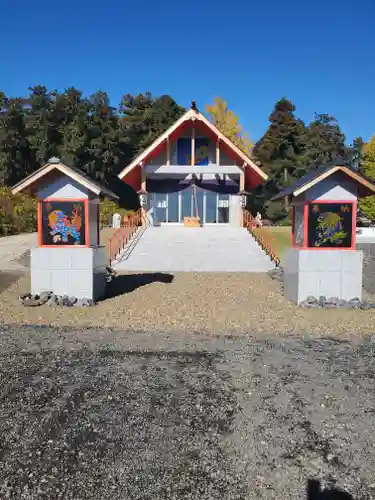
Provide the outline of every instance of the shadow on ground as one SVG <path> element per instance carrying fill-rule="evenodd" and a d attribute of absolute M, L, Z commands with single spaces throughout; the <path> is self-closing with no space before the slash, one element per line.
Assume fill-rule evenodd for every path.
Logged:
<path fill-rule="evenodd" d="M 107 284 L 106 295 L 105 299 L 111 298 L 128 293 L 130 293 L 141 287 L 155 283 L 163 283 L 168 284 L 172 283 L 174 276 L 167 273 L 143 273 L 141 274 L 134 274 L 118 275 L 114 280 Z"/>
<path fill-rule="evenodd" d="M 354 498 L 348 493 L 344 491 L 339 489 L 333 488 L 322 489 L 319 481 L 315 480 L 309 480 L 307 487 L 307 500 L 354 500 Z"/>

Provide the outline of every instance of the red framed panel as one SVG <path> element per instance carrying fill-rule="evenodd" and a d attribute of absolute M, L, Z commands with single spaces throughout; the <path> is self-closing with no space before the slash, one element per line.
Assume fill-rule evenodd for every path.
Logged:
<path fill-rule="evenodd" d="M 308 248 L 308 213 L 309 203 L 307 202 L 305 202 L 304 207 L 304 243 L 302 248 Z"/>
<path fill-rule="evenodd" d="M 351 200 L 310 200 L 304 203 L 304 244 L 303 248 L 313 250 L 330 250 L 334 249 L 347 250 L 356 250 L 356 223 L 357 205 L 357 201 Z M 311 205 L 340 205 L 344 207 L 350 204 L 352 213 L 351 226 L 351 233 L 350 246 L 309 246 L 309 211 Z"/>
<path fill-rule="evenodd" d="M 100 216 L 100 203 L 97 203 L 97 245 L 100 246 L 100 223 L 101 225 Z"/>
<path fill-rule="evenodd" d="M 292 223 L 291 240 L 292 240 L 291 243 L 292 248 L 296 247 L 295 246 L 295 232 L 294 228 L 295 220 L 295 206 L 292 206 L 292 212 L 291 210 L 292 219 Z"/>
<path fill-rule="evenodd" d="M 39 199 L 37 204 L 38 232 L 38 246 L 49 248 L 83 248 L 90 247 L 89 218 L 89 206 L 87 198 L 49 198 L 47 199 Z M 66 204 L 70 205 L 69 209 L 76 204 L 75 213 L 65 213 L 63 209 Z M 78 213 L 80 206 L 84 212 L 83 217 Z M 84 244 L 76 243 L 81 239 L 84 234 Z M 53 244 L 45 243 L 52 237 Z M 74 219 L 78 219 L 75 225 L 73 222 Z M 82 229 L 82 222 L 85 224 Z"/>
<path fill-rule="evenodd" d="M 292 205 L 291 213 L 292 219 L 291 243 L 292 248 L 305 248 L 305 242 L 306 238 L 305 229 L 305 209 L 304 205 L 296 205 Z M 296 241 L 300 236 L 299 232 L 299 228 L 297 228 L 295 224 L 299 222 L 297 216 L 297 207 L 298 209 L 302 206 L 303 210 L 302 218 L 303 220 L 303 242 L 299 243 L 300 242 Z"/>

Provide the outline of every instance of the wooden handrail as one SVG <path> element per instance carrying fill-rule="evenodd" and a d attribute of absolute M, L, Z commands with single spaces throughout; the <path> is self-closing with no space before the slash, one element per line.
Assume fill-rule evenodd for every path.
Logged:
<path fill-rule="evenodd" d="M 278 252 L 278 242 L 274 235 L 273 235 L 268 231 L 262 229 L 257 221 L 247 210 L 243 209 L 243 227 L 246 227 L 253 236 L 257 242 L 265 252 L 275 264 L 276 266 L 280 266 L 280 260 Z"/>
<path fill-rule="evenodd" d="M 110 266 L 113 262 L 130 241 L 140 226 L 144 225 L 144 221 L 142 215 L 142 211 L 140 208 L 136 213 L 132 214 L 127 220 L 123 220 L 121 227 L 117 229 L 110 239 L 108 241 L 108 252 L 109 264 Z"/>

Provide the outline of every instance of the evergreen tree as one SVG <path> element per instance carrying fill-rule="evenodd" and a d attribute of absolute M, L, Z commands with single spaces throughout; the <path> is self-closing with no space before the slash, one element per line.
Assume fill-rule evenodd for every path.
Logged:
<path fill-rule="evenodd" d="M 88 98 L 88 115 L 86 121 L 85 138 L 83 154 L 79 156 L 80 165 L 83 170 L 94 179 L 103 181 L 110 175 L 116 167 L 120 157 L 120 153 L 118 135 L 118 119 L 114 109 L 110 105 L 108 96 L 105 92 L 99 91 Z"/>
<path fill-rule="evenodd" d="M 307 129 L 306 140 L 306 161 L 309 166 L 314 167 L 322 165 L 331 164 L 337 162 L 350 163 L 352 159 L 352 152 L 351 148 L 345 145 L 345 136 L 342 132 L 335 118 L 327 114 L 315 114 L 315 119 L 309 125 Z"/>
<path fill-rule="evenodd" d="M 185 109 L 177 105 L 175 101 L 165 94 L 155 100 L 149 91 L 144 94 L 139 94 L 136 96 L 129 94 L 124 95 L 120 106 L 120 110 L 122 117 L 121 124 L 122 134 L 124 138 L 122 142 L 129 148 L 125 151 L 129 156 L 129 160 L 136 155 L 140 153 L 172 125 L 185 111 Z"/>
<path fill-rule="evenodd" d="M 57 132 L 57 136 L 56 140 L 57 144 L 58 152 L 57 156 L 69 165 L 79 167 L 81 163 L 81 158 L 84 154 L 84 149 L 85 145 L 87 121 L 89 105 L 88 100 L 82 97 L 82 93 L 73 87 L 67 89 L 62 93 L 54 92 L 54 100 L 52 113 L 55 129 Z"/>
<path fill-rule="evenodd" d="M 356 170 L 361 170 L 362 164 L 361 166 L 363 148 L 365 143 L 362 137 L 358 137 L 353 140 L 352 146 L 352 167 Z"/>
<path fill-rule="evenodd" d="M 57 131 L 52 120 L 53 112 L 53 97 L 45 86 L 38 85 L 34 87 L 29 88 L 30 93 L 26 101 L 25 119 L 26 121 L 26 131 L 32 155 L 31 161 L 34 162 L 34 169 L 38 168 L 47 162 L 49 158 L 58 154 Z"/>
<path fill-rule="evenodd" d="M 30 153 L 25 126 L 23 107 L 21 99 L 13 98 L 6 98 L 4 94 L 0 92 L 0 186 L 11 185 L 26 176 L 33 169 L 29 162 Z"/>
<path fill-rule="evenodd" d="M 275 221 L 285 218 L 288 213 L 287 203 L 267 201 L 281 189 L 292 182 L 306 172 L 305 153 L 305 137 L 306 131 L 304 123 L 294 116 L 295 106 L 285 97 L 277 102 L 274 109 L 269 118 L 270 124 L 265 134 L 256 144 L 253 151 L 255 158 L 270 177 L 269 181 L 258 188 L 250 199 L 250 204 L 255 205 L 264 204 L 265 216 Z"/>

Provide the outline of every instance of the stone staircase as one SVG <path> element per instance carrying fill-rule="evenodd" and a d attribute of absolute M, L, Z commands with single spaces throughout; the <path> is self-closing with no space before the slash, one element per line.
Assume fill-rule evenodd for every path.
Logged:
<path fill-rule="evenodd" d="M 241 228 L 226 226 L 208 226 L 201 228 L 189 228 L 181 226 L 148 227 L 144 230 L 131 248 L 123 252 L 114 265 L 116 272 L 266 272 L 276 267 L 271 260 L 245 228 Z"/>

